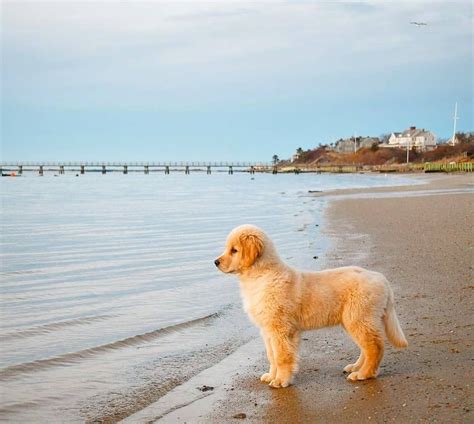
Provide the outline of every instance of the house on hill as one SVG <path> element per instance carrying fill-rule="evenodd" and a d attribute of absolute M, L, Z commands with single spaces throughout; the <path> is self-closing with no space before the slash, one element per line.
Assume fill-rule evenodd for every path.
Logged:
<path fill-rule="evenodd" d="M 436 138 L 435 134 L 431 132 L 424 129 L 418 129 L 414 126 L 412 126 L 400 133 L 392 133 L 385 147 L 401 148 L 406 149 L 407 147 L 411 150 L 414 149 L 422 151 L 431 150 L 436 149 Z"/>
<path fill-rule="evenodd" d="M 362 148 L 369 148 L 380 143 L 380 140 L 376 137 L 354 137 L 346 139 L 341 139 L 336 142 L 334 150 L 340 153 L 353 153 L 357 151 Z"/>

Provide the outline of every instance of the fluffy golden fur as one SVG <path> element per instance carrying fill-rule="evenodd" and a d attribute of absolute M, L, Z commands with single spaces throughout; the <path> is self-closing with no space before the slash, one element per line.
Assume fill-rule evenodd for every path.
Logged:
<path fill-rule="evenodd" d="M 349 380 L 363 380 L 376 377 L 384 349 L 384 330 L 391 344 L 400 348 L 408 345 L 395 313 L 393 293 L 386 278 L 382 274 L 357 267 L 344 267 L 316 272 L 302 272 L 288 266 L 280 259 L 272 242 L 262 230 L 252 225 L 243 225 L 234 229 L 228 236 L 224 253 L 214 262 L 223 273 L 234 273 L 238 275 L 244 308 L 253 322 L 260 328 L 270 366 L 268 373 L 262 375 L 261 380 L 276 388 L 289 386 L 297 367 L 297 351 L 302 331 L 341 324 L 362 351 L 356 362 L 345 367 Z"/>

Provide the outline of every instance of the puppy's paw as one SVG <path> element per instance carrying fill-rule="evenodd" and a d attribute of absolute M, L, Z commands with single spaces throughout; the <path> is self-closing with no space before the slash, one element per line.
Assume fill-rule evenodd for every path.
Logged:
<path fill-rule="evenodd" d="M 364 374 L 359 371 L 355 371 L 357 372 L 352 372 L 347 378 L 347 380 L 354 381 L 358 381 L 365 380 L 376 377 L 376 375 Z"/>
<path fill-rule="evenodd" d="M 274 378 L 269 384 L 270 387 L 277 388 L 284 388 L 289 386 L 290 384 L 290 380 L 283 380 L 279 378 Z"/>
<path fill-rule="evenodd" d="M 269 383 L 274 379 L 274 375 L 273 377 L 270 373 L 266 373 L 262 375 L 260 379 L 262 382 Z"/>
<path fill-rule="evenodd" d="M 345 368 L 344 366 L 343 372 L 346 373 L 350 373 L 354 371 L 357 371 L 356 366 L 356 364 L 348 364 Z"/>

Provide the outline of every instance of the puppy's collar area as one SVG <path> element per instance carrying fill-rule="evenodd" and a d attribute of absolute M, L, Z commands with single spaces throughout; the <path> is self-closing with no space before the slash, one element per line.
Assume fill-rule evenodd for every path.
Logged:
<path fill-rule="evenodd" d="M 257 276 L 269 275 L 267 274 L 273 273 L 277 274 L 278 273 L 284 272 L 290 269 L 287 265 L 278 258 L 274 258 L 273 257 L 271 261 L 264 257 L 259 257 L 252 266 L 248 268 L 238 272 L 238 274 L 245 278 L 254 279 L 259 277 Z"/>

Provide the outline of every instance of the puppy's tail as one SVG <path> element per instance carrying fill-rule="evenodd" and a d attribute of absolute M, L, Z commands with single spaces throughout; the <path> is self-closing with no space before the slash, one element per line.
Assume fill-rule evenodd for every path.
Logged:
<path fill-rule="evenodd" d="M 383 318 L 386 333 L 389 340 L 393 346 L 400 348 L 404 348 L 408 346 L 408 343 L 399 322 L 394 306 L 394 302 L 393 293 L 390 291 L 389 297 Z"/>

